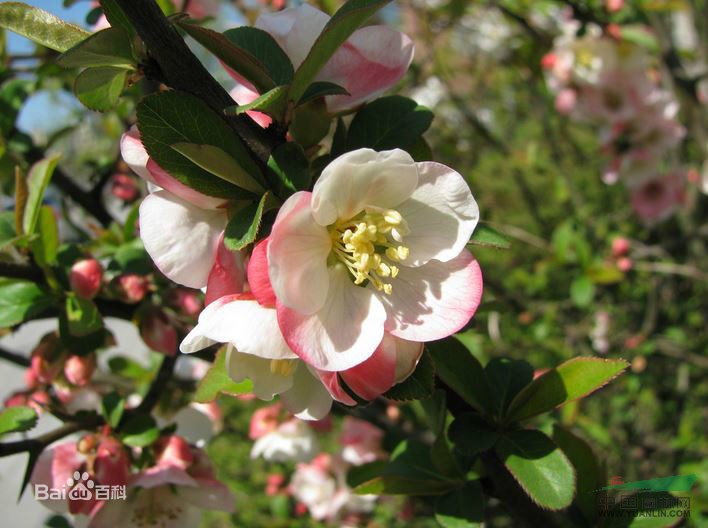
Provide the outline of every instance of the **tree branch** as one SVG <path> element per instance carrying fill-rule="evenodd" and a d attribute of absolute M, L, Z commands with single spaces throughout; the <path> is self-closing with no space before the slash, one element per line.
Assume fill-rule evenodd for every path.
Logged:
<path fill-rule="evenodd" d="M 0 277 L 4 277 L 18 279 L 24 279 L 36 282 L 44 282 L 44 275 L 42 271 L 39 267 L 29 264 L 20 264 L 0 261 Z"/>
<path fill-rule="evenodd" d="M 0 358 L 17 365 L 23 367 L 30 367 L 30 359 L 23 355 L 13 352 L 7 350 L 3 348 L 0 348 Z"/>

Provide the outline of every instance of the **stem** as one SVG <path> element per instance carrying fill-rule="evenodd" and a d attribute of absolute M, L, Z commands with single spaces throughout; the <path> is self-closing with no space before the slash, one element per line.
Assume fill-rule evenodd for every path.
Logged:
<path fill-rule="evenodd" d="M 24 367 L 30 367 L 30 360 L 26 356 L 13 352 L 7 350 L 3 348 L 0 348 L 0 358 L 19 366 Z"/>
<path fill-rule="evenodd" d="M 94 420 L 91 422 L 75 422 L 69 423 L 55 430 L 35 438 L 5 443 L 0 443 L 0 457 L 7 456 L 24 452 L 41 450 L 50 444 L 54 442 L 79 431 L 101 425 L 102 421 Z"/>
<path fill-rule="evenodd" d="M 3 277 L 29 280 L 35 282 L 44 282 L 44 276 L 42 270 L 38 267 L 28 264 L 20 264 L 8 262 L 0 262 L 0 276 Z"/>

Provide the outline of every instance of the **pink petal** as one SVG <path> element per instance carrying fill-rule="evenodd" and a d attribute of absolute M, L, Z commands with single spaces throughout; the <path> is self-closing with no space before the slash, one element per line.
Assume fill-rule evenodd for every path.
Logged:
<path fill-rule="evenodd" d="M 356 405 L 356 401 L 348 395 L 339 382 L 338 374 L 335 372 L 321 371 L 317 371 L 317 373 L 324 386 L 333 398 L 346 405 L 352 406 Z"/>
<path fill-rule="evenodd" d="M 270 238 L 266 238 L 260 242 L 254 247 L 249 261 L 247 270 L 249 286 L 253 294 L 260 304 L 265 307 L 275 307 L 276 297 L 271 285 L 268 268 L 268 261 L 267 257 L 268 245 Z"/>
<path fill-rule="evenodd" d="M 188 474 L 186 470 L 177 466 L 171 465 L 169 466 L 153 466 L 140 473 L 131 476 L 130 481 L 130 486 L 133 487 L 139 486 L 145 488 L 152 488 L 168 484 L 180 486 L 198 486 L 197 481 Z"/>
<path fill-rule="evenodd" d="M 424 345 L 420 342 L 409 341 L 400 338 L 396 338 L 396 360 L 395 383 L 399 383 L 403 381 L 413 373 L 424 350 Z"/>
<path fill-rule="evenodd" d="M 378 348 L 370 358 L 356 366 L 341 373 L 341 377 L 348 386 L 361 397 L 368 400 L 373 400 L 385 392 L 395 384 L 396 359 L 396 346 L 394 337 L 386 333 Z"/>
<path fill-rule="evenodd" d="M 205 195 L 185 185 L 176 179 L 163 169 L 153 160 L 149 159 L 147 163 L 147 169 L 152 177 L 152 181 L 158 186 L 187 201 L 198 207 L 205 209 L 216 209 L 224 205 L 227 201 L 222 198 L 213 197 Z"/>
<path fill-rule="evenodd" d="M 226 248 L 223 241 L 224 236 L 222 232 L 218 242 L 214 264 L 209 274 L 207 282 L 207 288 L 205 296 L 205 304 L 208 305 L 217 299 L 227 295 L 235 294 L 243 292 L 245 281 L 245 273 L 243 257 L 241 251 L 232 251 Z"/>
<path fill-rule="evenodd" d="M 47 486 L 47 489 L 60 489 L 66 485 L 68 479 L 73 477 L 74 471 L 78 470 L 85 461 L 85 457 L 78 453 L 75 442 L 71 441 L 66 443 L 57 445 L 42 452 L 33 470 L 30 481 L 32 486 L 40 485 Z M 61 513 L 68 511 L 68 504 L 66 500 L 58 500 L 48 499 L 42 501 L 43 505 L 55 512 Z"/>
<path fill-rule="evenodd" d="M 231 96 L 238 105 L 245 105 L 250 103 L 259 97 L 258 93 L 247 86 L 239 82 L 230 92 Z M 253 111 L 247 111 L 246 114 L 252 118 L 257 124 L 266 129 L 272 122 L 271 117 L 261 112 Z"/>
<path fill-rule="evenodd" d="M 153 178 L 146 167 L 149 160 L 149 156 L 141 141 L 139 132 L 137 126 L 133 125 L 129 130 L 122 135 L 120 142 L 121 155 L 123 159 L 135 173 L 145 180 L 150 182 L 155 183 Z"/>

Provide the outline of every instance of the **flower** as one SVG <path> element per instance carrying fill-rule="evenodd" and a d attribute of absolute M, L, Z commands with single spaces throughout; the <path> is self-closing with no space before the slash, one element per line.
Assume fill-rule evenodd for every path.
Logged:
<path fill-rule="evenodd" d="M 632 207 L 647 225 L 651 225 L 666 219 L 685 203 L 685 173 L 679 170 L 665 174 L 651 175 L 630 187 Z"/>
<path fill-rule="evenodd" d="M 344 461 L 356 466 L 372 462 L 384 456 L 381 446 L 383 435 L 383 431 L 366 421 L 354 418 L 350 416 L 345 416 L 343 424 L 343 428 L 340 440 L 343 447 L 341 454 Z"/>
<path fill-rule="evenodd" d="M 251 417 L 249 429 L 249 439 L 256 440 L 278 428 L 278 418 L 281 412 L 281 404 L 274 404 L 256 410 Z"/>
<path fill-rule="evenodd" d="M 251 451 L 251 459 L 261 456 L 266 460 L 273 462 L 282 462 L 289 461 L 302 462 L 311 460 L 319 450 L 319 444 L 315 432 L 304 422 L 295 417 L 281 424 L 274 430 L 261 437 L 255 442 Z"/>
<path fill-rule="evenodd" d="M 389 372 L 394 371 L 396 354 L 384 341 L 385 333 L 402 341 L 401 348 L 411 348 L 406 343 L 441 339 L 458 331 L 470 320 L 481 300 L 482 280 L 480 266 L 465 247 L 478 221 L 479 209 L 461 175 L 444 165 L 432 162 L 417 163 L 405 152 L 399 149 L 383 152 L 361 149 L 342 155 L 327 166 L 311 192 L 298 192 L 289 198 L 278 213 L 267 247 L 267 275 L 275 300 L 278 325 L 289 348 L 315 369 L 332 372 L 348 370 L 363 363 L 384 346 L 390 350 L 381 359 L 388 358 Z M 254 295 L 259 296 L 260 284 L 251 282 Z"/>

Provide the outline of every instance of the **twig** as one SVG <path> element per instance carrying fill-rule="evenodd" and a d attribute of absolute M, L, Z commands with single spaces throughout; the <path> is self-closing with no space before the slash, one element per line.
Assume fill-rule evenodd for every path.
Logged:
<path fill-rule="evenodd" d="M 29 280 L 35 282 L 44 282 L 44 276 L 42 270 L 38 267 L 31 264 L 22 264 L 0 261 L 0 277 L 3 277 Z"/>
<path fill-rule="evenodd" d="M 665 262 L 635 262 L 633 267 L 637 271 L 673 275 L 677 275 L 704 282 L 708 282 L 708 274 L 696 268 L 691 266 Z"/>
<path fill-rule="evenodd" d="M 0 348 L 0 358 L 17 365 L 23 367 L 30 367 L 30 359 L 23 355 L 13 352 L 7 350 L 3 348 Z"/>
<path fill-rule="evenodd" d="M 89 429 L 101 425 L 102 420 L 94 419 L 92 421 L 68 423 L 57 429 L 35 438 L 4 443 L 0 443 L 0 457 L 2 457 L 24 452 L 33 451 L 40 451 L 52 443 L 65 437 L 82 430 Z"/>

